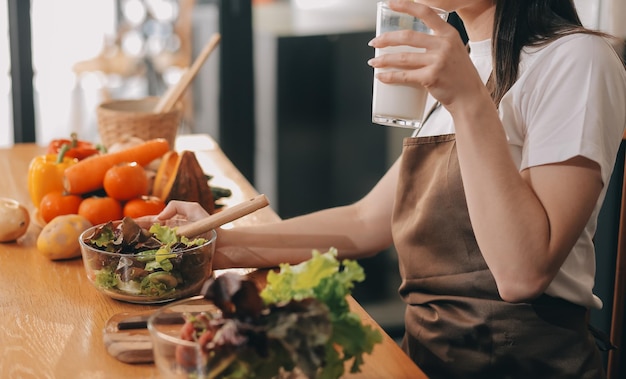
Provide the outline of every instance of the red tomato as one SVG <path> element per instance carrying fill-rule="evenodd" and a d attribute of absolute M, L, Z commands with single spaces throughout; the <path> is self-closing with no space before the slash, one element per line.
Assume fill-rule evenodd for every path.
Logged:
<path fill-rule="evenodd" d="M 126 203 L 123 208 L 123 214 L 125 217 L 138 218 L 143 216 L 156 215 L 160 213 L 165 207 L 165 202 L 159 198 L 155 196 L 143 196 L 138 198 L 132 199 L 127 202 Z"/>
<path fill-rule="evenodd" d="M 113 166 L 106 171 L 103 181 L 103 187 L 108 196 L 120 201 L 127 201 L 138 197 L 147 195 L 149 190 L 149 181 L 146 170 L 140 165 L 135 162 L 130 163 L 124 163 Z"/>
<path fill-rule="evenodd" d="M 65 195 L 60 191 L 54 191 L 46 194 L 42 199 L 39 205 L 39 213 L 42 219 L 47 223 L 57 216 L 71 214 L 78 214 L 79 207 L 83 199 L 79 196 L 75 195 Z"/>
<path fill-rule="evenodd" d="M 84 217 L 92 223 L 92 225 L 96 225 L 108 222 L 122 219 L 123 214 L 122 207 L 120 202 L 110 197 L 97 197 L 88 197 L 82 201 L 78 210 L 78 214 Z"/>

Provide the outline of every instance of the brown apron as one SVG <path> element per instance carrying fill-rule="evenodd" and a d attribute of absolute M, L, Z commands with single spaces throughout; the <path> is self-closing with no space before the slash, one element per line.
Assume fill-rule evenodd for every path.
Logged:
<path fill-rule="evenodd" d="M 563 300 L 544 295 L 531 303 L 512 304 L 502 301 L 498 294 L 495 282 L 479 250 L 469 218 L 457 156 L 455 134 L 430 137 L 413 137 L 405 139 L 393 218 L 393 237 L 398 254 L 402 281 L 399 292 L 407 306 L 405 316 L 406 332 L 402 347 L 430 378 L 605 378 L 602 362 L 593 338 L 588 332 L 585 308 Z"/>

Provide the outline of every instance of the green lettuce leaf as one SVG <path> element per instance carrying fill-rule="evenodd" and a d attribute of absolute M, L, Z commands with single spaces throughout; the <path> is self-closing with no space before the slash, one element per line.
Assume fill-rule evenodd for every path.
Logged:
<path fill-rule="evenodd" d="M 344 362 L 354 358 L 351 368 L 351 372 L 358 372 L 363 361 L 363 354 L 371 353 L 375 344 L 383 341 L 380 333 L 369 326 L 363 325 L 358 315 L 350 311 L 347 298 L 354 286 L 354 282 L 362 282 L 366 278 L 362 267 L 354 260 L 337 261 L 337 250 L 332 248 L 324 254 L 314 249 L 312 258 L 297 265 L 281 264 L 279 272 L 269 271 L 267 278 L 267 284 L 260 294 L 266 304 L 271 304 L 303 299 L 312 297 L 322 302 L 329 308 L 331 316 L 332 331 L 330 339 L 326 342 L 326 361 L 318 377 L 324 379 L 341 377 L 344 372 Z M 335 351 L 334 346 L 341 346 L 341 351 Z"/>
<path fill-rule="evenodd" d="M 178 237 L 176 235 L 175 229 L 160 225 L 161 224 L 154 224 L 150 227 L 149 232 L 153 234 L 157 240 L 164 244 L 168 245 L 172 245 L 178 241 Z"/>

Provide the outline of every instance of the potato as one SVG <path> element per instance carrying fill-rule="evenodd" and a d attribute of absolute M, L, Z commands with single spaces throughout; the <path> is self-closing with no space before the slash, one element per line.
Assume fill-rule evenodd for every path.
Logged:
<path fill-rule="evenodd" d="M 30 217 L 26 208 L 15 200 L 7 198 L 0 198 L 0 242 L 6 242 L 13 241 L 24 235 L 26 232 L 30 223 Z"/>
<path fill-rule="evenodd" d="M 74 214 L 58 216 L 51 220 L 42 230 L 37 240 L 38 251 L 51 260 L 71 259 L 81 255 L 79 240 L 80 234 L 93 225 L 84 217 Z"/>

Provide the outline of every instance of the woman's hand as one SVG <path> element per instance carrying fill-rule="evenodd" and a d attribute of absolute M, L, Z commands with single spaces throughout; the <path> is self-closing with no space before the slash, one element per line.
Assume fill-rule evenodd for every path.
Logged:
<path fill-rule="evenodd" d="M 195 202 L 180 201 L 176 200 L 171 200 L 166 206 L 161 213 L 157 214 L 157 220 L 165 220 L 170 219 L 177 216 L 185 218 L 190 221 L 194 221 L 205 218 L 210 215 L 201 205 Z"/>
<path fill-rule="evenodd" d="M 377 79 L 384 83 L 397 84 L 404 84 L 424 87 L 451 112 L 456 104 L 473 103 L 470 99 L 474 99 L 477 94 L 489 95 L 468 55 L 467 50 L 462 41 L 457 30 L 440 17 L 434 10 L 427 6 L 411 1 L 390 1 L 390 6 L 393 10 L 413 15 L 422 20 L 433 30 L 433 35 L 409 30 L 384 33 L 370 41 L 370 46 L 377 48 L 383 48 L 391 46 L 406 45 L 426 50 L 424 52 L 404 53 L 393 53 L 381 55 L 368 61 L 369 65 L 375 68 L 390 68 L 394 70 L 377 74 Z"/>

